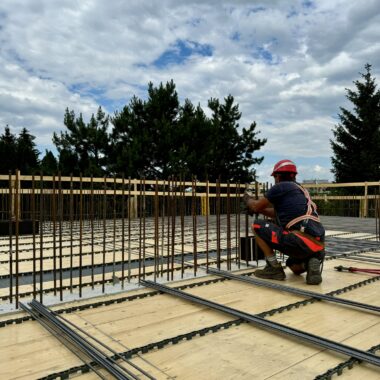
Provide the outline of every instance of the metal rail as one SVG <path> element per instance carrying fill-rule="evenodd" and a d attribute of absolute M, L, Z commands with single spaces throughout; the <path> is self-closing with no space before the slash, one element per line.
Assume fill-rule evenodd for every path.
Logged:
<path fill-rule="evenodd" d="M 197 296 L 150 281 L 142 280 L 141 284 L 148 287 L 188 300 L 188 301 L 203 305 L 230 315 L 232 315 L 242 319 L 248 322 L 277 332 L 283 334 L 291 336 L 324 348 L 344 354 L 374 365 L 380 367 L 380 357 L 370 353 L 336 342 L 323 338 L 317 336 L 276 322 L 267 320 L 261 317 L 231 308 Z"/>
<path fill-rule="evenodd" d="M 306 290 L 300 289 L 295 288 L 283 285 L 260 280 L 240 275 L 236 275 L 222 270 L 218 270 L 213 268 L 209 268 L 208 273 L 238 281 L 245 282 L 250 284 L 292 293 L 297 295 L 304 296 L 317 299 L 346 305 L 368 310 L 374 311 L 380 313 L 380 307 L 340 298 L 325 294 L 322 294 Z"/>
<path fill-rule="evenodd" d="M 131 366 L 139 371 L 147 377 L 152 380 L 156 379 L 153 377 L 148 373 L 140 368 L 135 364 L 129 360 L 125 358 L 120 354 L 116 351 L 106 345 L 98 339 L 93 336 L 85 331 L 85 330 L 76 325 L 72 322 L 55 312 L 45 307 L 53 316 L 59 319 L 75 328 L 77 330 L 89 337 L 97 343 L 111 352 L 118 358 L 129 364 Z M 106 335 L 109 337 L 111 336 Z"/>
<path fill-rule="evenodd" d="M 42 304 L 35 300 L 29 303 L 30 309 L 24 305 L 21 307 L 30 314 L 32 309 L 35 318 L 37 315 L 37 319 L 42 325 L 46 325 L 47 320 L 50 324 L 50 328 L 54 330 L 56 334 L 62 336 L 83 353 L 100 366 L 106 370 L 117 379 L 123 380 L 134 379 L 140 379 L 140 376 L 136 375 L 126 368 L 117 363 L 114 359 L 110 357 L 100 350 L 93 344 L 77 333 L 66 324 L 62 322 L 59 318 Z M 150 375 L 147 376 L 146 372 L 140 370 L 137 366 L 133 365 L 135 369 L 137 369 L 144 375 L 152 379 Z M 99 343 L 104 347 L 106 347 L 109 351 L 114 352 L 113 350 L 109 348 L 104 344 Z M 91 338 L 95 341 L 99 344 L 98 340 Z M 79 331 L 83 332 L 84 331 L 78 328 Z M 42 316 L 45 320 L 41 320 Z"/>
<path fill-rule="evenodd" d="M 83 355 L 82 351 L 77 350 L 67 336 L 65 336 L 57 332 L 47 321 L 40 317 L 39 313 L 28 307 L 24 304 L 20 302 L 20 307 L 29 314 L 33 318 L 37 321 L 48 331 L 60 341 L 67 348 L 81 360 L 87 366 L 95 372 L 101 379 L 106 379 L 92 364 L 87 355 Z"/>

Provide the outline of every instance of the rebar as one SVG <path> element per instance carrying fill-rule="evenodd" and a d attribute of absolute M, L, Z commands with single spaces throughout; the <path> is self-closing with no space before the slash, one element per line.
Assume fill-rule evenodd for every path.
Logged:
<path fill-rule="evenodd" d="M 19 211 L 19 172 L 20 171 L 16 170 L 15 193 L 15 212 L 14 210 L 15 218 L 15 255 L 16 253 L 15 262 L 15 288 L 16 286 L 15 292 L 16 308 L 18 308 L 19 302 L 19 216 L 20 218 Z"/>
<path fill-rule="evenodd" d="M 39 270 L 40 290 L 39 288 L 40 296 L 40 301 L 42 304 L 43 300 L 43 230 L 44 226 L 43 223 L 44 213 L 43 186 L 43 175 L 41 171 L 40 178 L 40 224 L 39 228 L 40 234 L 40 252 L 39 263 L 40 263 L 39 267 L 40 271 Z"/>
<path fill-rule="evenodd" d="M 91 189 L 91 193 L 90 200 L 91 198 L 90 209 L 90 219 L 91 239 L 91 285 L 93 290 L 94 288 L 94 264 L 95 260 L 94 251 L 94 186 L 93 177 L 91 174 L 91 185 L 90 183 Z"/>
<path fill-rule="evenodd" d="M 103 251 L 102 260 L 103 258 L 102 267 L 102 291 L 104 294 L 105 290 L 105 274 L 106 254 L 106 227 L 107 207 L 107 183 L 106 178 L 104 175 L 103 192 Z"/>
<path fill-rule="evenodd" d="M 37 270 L 36 263 L 37 258 L 36 257 L 36 217 L 35 196 L 35 177 L 33 174 L 32 179 L 32 190 L 31 197 L 32 195 L 31 204 L 31 208 L 32 230 L 32 245 L 33 259 L 32 257 L 33 265 L 33 297 L 35 300 L 36 296 L 36 274 Z"/>
<path fill-rule="evenodd" d="M 122 206 L 121 210 L 122 228 L 122 277 L 121 275 L 122 283 L 122 289 L 124 289 L 124 285 L 125 277 L 124 273 L 125 265 L 125 178 L 123 173 L 122 178 Z"/>
<path fill-rule="evenodd" d="M 82 297 L 82 276 L 83 256 L 83 247 L 82 243 L 83 227 L 83 188 L 82 177 L 82 173 L 80 173 L 80 179 L 79 210 L 79 297 Z"/>
<path fill-rule="evenodd" d="M 59 289 L 60 295 L 60 301 L 63 301 L 63 275 L 62 268 L 63 264 L 62 259 L 63 253 L 62 240 L 62 236 L 63 212 L 63 196 L 62 189 L 61 172 L 58 173 L 59 189 L 59 277 L 60 285 Z"/>
<path fill-rule="evenodd" d="M 73 174 L 71 174 L 70 179 L 70 217 L 69 215 L 70 221 L 70 291 L 72 294 L 73 288 L 73 243 L 74 239 L 73 234 L 74 212 L 74 208 L 73 189 Z"/>
<path fill-rule="evenodd" d="M 131 193 L 131 177 L 129 177 L 128 182 L 128 282 L 130 282 L 131 276 L 131 222 L 132 212 L 131 208 L 132 204 Z"/>
<path fill-rule="evenodd" d="M 57 274 L 56 262 L 57 258 L 56 251 L 56 186 L 55 175 L 53 175 L 52 182 L 52 186 L 51 207 L 52 216 L 53 236 L 53 276 L 54 292 L 55 297 L 57 293 L 57 278 L 56 274 Z"/>
<path fill-rule="evenodd" d="M 12 209 L 13 201 L 12 196 L 13 192 L 12 179 L 12 175 L 10 170 L 9 172 L 9 211 L 8 209 L 9 215 L 8 214 L 9 222 L 9 271 L 10 275 L 9 282 L 9 287 L 10 301 L 12 304 L 13 300 L 13 245 L 12 247 L 13 239 L 13 213 Z"/>

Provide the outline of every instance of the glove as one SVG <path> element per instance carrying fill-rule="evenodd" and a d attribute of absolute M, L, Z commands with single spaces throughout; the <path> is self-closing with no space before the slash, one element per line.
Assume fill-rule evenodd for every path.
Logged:
<path fill-rule="evenodd" d="M 253 211 L 248 207 L 248 204 L 250 200 L 254 199 L 254 197 L 252 193 L 248 189 L 244 191 L 243 198 L 243 204 L 244 206 L 243 211 L 249 212 L 247 213 L 252 216 L 253 215 Z"/>
<path fill-rule="evenodd" d="M 254 198 L 254 196 L 252 192 L 248 189 L 246 189 L 243 195 L 243 201 L 247 206 L 247 204 L 249 200 Z"/>

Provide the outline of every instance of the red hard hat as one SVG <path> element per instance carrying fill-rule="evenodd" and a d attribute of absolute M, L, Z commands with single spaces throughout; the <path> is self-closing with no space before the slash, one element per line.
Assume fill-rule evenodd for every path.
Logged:
<path fill-rule="evenodd" d="M 287 172 L 297 174 L 297 170 L 296 165 L 290 160 L 286 159 L 278 162 L 274 165 L 273 171 L 271 175 L 273 176 L 276 173 L 283 172 Z"/>

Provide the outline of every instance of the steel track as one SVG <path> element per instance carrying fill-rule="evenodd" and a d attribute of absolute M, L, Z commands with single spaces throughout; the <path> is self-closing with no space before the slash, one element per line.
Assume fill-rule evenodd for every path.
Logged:
<path fill-rule="evenodd" d="M 68 326 L 69 325 L 58 318 L 56 314 L 34 299 L 32 302 L 28 304 L 29 307 L 23 304 L 22 308 L 29 313 L 33 314 L 35 319 L 37 315 L 37 321 L 40 322 L 46 329 L 46 321 L 48 321 L 50 328 L 54 330 L 55 336 L 59 335 L 65 339 L 61 342 L 68 342 L 72 345 L 84 355 L 91 359 L 94 363 L 103 368 L 110 374 L 119 380 L 127 380 L 131 379 L 136 380 L 140 379 L 141 374 L 151 379 L 155 379 L 144 371 L 143 371 L 133 364 L 133 367 L 141 372 L 139 376 L 117 363 L 115 359 L 111 358 L 88 340 Z M 101 345 L 113 353 L 111 349 L 97 339 L 91 338 L 97 343 Z M 85 332 L 70 322 L 70 324 L 83 333 Z M 131 364 L 128 360 L 127 364 Z"/>
<path fill-rule="evenodd" d="M 306 290 L 291 287 L 279 284 L 272 283 L 268 281 L 264 281 L 245 276 L 239 275 L 235 275 L 229 272 L 212 268 L 208 268 L 208 273 L 226 278 L 243 282 L 258 286 L 274 289 L 302 296 L 313 298 L 320 300 L 342 304 L 358 308 L 372 311 L 380 313 L 380 307 L 349 300 L 335 297 L 326 294 L 322 294 Z M 380 280 L 380 276 L 375 276 L 379 278 Z"/>
<path fill-rule="evenodd" d="M 148 287 L 185 299 L 191 302 L 205 306 L 242 319 L 248 322 L 270 330 L 297 338 L 320 347 L 341 353 L 354 358 L 380 367 L 380 357 L 373 354 L 324 338 L 319 337 L 315 335 L 272 321 L 267 320 L 261 317 L 219 304 L 197 296 L 150 281 L 142 280 L 141 284 Z"/>

